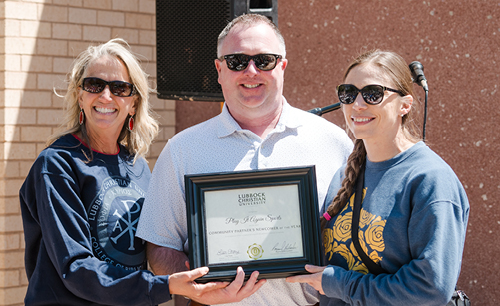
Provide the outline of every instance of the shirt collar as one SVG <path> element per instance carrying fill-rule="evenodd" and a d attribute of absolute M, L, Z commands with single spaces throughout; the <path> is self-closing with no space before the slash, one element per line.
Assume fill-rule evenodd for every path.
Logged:
<path fill-rule="evenodd" d="M 283 98 L 283 106 L 281 115 L 279 120 L 276 126 L 271 133 L 281 132 L 285 131 L 286 128 L 295 129 L 302 125 L 302 124 L 298 118 L 296 118 L 295 113 L 284 97 Z M 221 114 L 219 114 L 220 120 L 217 129 L 217 134 L 218 138 L 222 138 L 230 135 L 238 131 L 243 131 L 243 130 L 231 115 L 225 102 Z"/>

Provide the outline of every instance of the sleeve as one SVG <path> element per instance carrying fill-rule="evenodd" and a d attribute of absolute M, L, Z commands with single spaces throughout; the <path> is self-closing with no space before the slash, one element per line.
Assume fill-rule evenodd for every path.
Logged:
<path fill-rule="evenodd" d="M 137 236 L 147 241 L 157 245 L 174 249 L 180 251 L 184 251 L 184 245 L 187 240 L 187 226 L 186 209 L 184 188 L 184 174 L 181 168 L 183 164 L 179 154 L 182 154 L 182 149 L 173 147 L 173 138 L 167 144 L 155 164 L 138 225 Z"/>
<path fill-rule="evenodd" d="M 323 271 L 322 285 L 327 297 L 340 299 L 351 305 L 401 305 L 401 301 L 405 301 L 410 305 L 445 305 L 449 302 L 459 274 L 468 216 L 468 203 L 440 200 L 429 202 L 422 199 L 426 204 L 414 208 L 408 226 L 408 233 L 412 260 L 394 271 L 388 269 L 390 274 L 375 275 L 349 271 L 337 266 L 329 266 Z"/>
<path fill-rule="evenodd" d="M 167 301 L 171 298 L 168 288 L 168 276 L 154 276 L 151 272 L 144 270 L 130 271 L 100 260 L 93 255 L 91 244 L 90 228 L 84 206 L 80 199 L 79 194 L 84 191 L 79 189 L 75 174 L 72 170 L 69 163 L 60 158 L 60 160 L 52 159 L 48 161 L 51 172 L 42 170 L 40 175 L 33 175 L 30 182 L 35 190 L 34 194 L 27 192 L 23 195 L 25 202 L 37 203 L 37 217 L 43 238 L 42 243 L 54 268 L 67 289 L 80 298 L 100 304 L 115 305 L 154 305 Z"/>

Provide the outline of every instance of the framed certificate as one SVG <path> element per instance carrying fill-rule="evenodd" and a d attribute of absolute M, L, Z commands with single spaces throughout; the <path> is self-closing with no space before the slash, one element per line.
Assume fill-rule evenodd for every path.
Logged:
<path fill-rule="evenodd" d="M 247 277 L 257 269 L 260 273 L 259 278 L 278 278 L 307 273 L 304 268 L 305 264 L 321 265 L 319 213 L 316 185 L 315 167 L 286 168 L 220 173 L 185 175 L 190 268 L 209 266 L 210 272 L 196 281 L 202 282 L 215 281 L 230 281 L 235 278 L 237 266 L 242 266 Z"/>

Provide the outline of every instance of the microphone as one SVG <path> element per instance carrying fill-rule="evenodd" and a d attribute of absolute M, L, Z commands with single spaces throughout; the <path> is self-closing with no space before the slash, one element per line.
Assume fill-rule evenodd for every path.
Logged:
<path fill-rule="evenodd" d="M 412 74 L 413 81 L 420 86 L 422 86 L 427 93 L 428 89 L 427 81 L 424 75 L 424 69 L 423 65 L 419 62 L 417 61 L 413 61 L 409 66 L 410 69 Z"/>
<path fill-rule="evenodd" d="M 413 61 L 409 66 L 412 75 L 413 81 L 424 89 L 425 93 L 425 106 L 424 110 L 423 131 L 423 140 L 425 140 L 426 125 L 427 113 L 427 105 L 428 91 L 428 87 L 426 79 L 423 72 L 424 68 L 422 64 L 417 61 Z"/>
<path fill-rule="evenodd" d="M 338 109 L 341 107 L 340 102 L 321 108 L 315 108 L 308 111 L 309 112 L 316 115 L 320 116 L 324 114 Z"/>

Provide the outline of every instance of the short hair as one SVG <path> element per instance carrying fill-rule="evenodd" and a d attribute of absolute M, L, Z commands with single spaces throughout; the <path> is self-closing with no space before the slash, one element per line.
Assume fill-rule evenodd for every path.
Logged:
<path fill-rule="evenodd" d="M 283 58 L 286 58 L 286 47 L 284 38 L 279 29 L 269 18 L 263 15 L 259 14 L 243 14 L 230 21 L 218 36 L 217 49 L 217 58 L 221 57 L 220 50 L 224 40 L 234 26 L 238 24 L 253 25 L 259 24 L 261 23 L 269 25 L 272 28 L 278 39 L 281 50 L 281 54 Z"/>
<path fill-rule="evenodd" d="M 71 70 L 67 77 L 68 86 L 67 91 L 64 97 L 66 112 L 61 126 L 66 127 L 65 131 L 53 135 L 47 140 L 47 145 L 51 144 L 56 140 L 64 135 L 81 132 L 86 143 L 90 146 L 87 132 L 84 124 L 80 125 L 79 120 L 80 107 L 78 102 L 79 92 L 79 88 L 87 74 L 88 70 L 96 60 L 108 56 L 119 59 L 126 67 L 131 81 L 135 89 L 135 116 L 133 133 L 126 128 L 127 124 L 127 119 L 124 123 L 118 139 L 118 142 L 125 146 L 130 154 L 134 155 L 134 162 L 140 157 L 145 157 L 154 138 L 157 136 L 159 128 L 158 123 L 153 116 L 153 112 L 149 103 L 149 94 L 152 90 L 148 86 L 148 76 L 141 67 L 137 56 L 131 52 L 130 47 L 126 41 L 120 38 L 115 38 L 105 43 L 95 46 L 90 46 L 77 57 L 74 62 Z"/>

